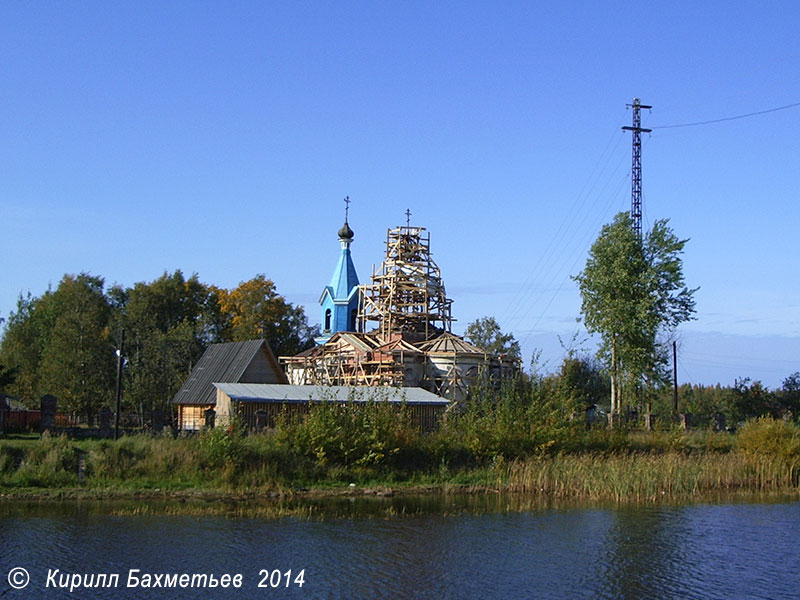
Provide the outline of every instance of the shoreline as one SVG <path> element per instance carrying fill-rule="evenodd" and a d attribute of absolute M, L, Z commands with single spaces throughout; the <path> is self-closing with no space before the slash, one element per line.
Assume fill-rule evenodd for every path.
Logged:
<path fill-rule="evenodd" d="M 544 490 L 535 492 L 520 489 L 512 485 L 493 486 L 464 484 L 432 484 L 428 485 L 390 486 L 352 486 L 308 488 L 280 491 L 189 489 L 178 490 L 160 489 L 66 488 L 62 489 L 40 488 L 0 491 L 0 503 L 34 502 L 38 503 L 103 502 L 129 502 L 220 503 L 237 504 L 248 502 L 293 502 L 320 501 L 340 499 L 404 499 L 426 497 L 508 496 L 521 497 L 545 501 L 572 502 L 578 504 L 603 502 L 645 504 L 660 503 L 666 501 L 700 503 L 718 498 L 779 497 L 800 499 L 800 489 L 794 488 L 764 490 L 751 487 L 726 488 L 703 490 L 691 495 L 664 493 L 645 498 L 592 498 L 578 495 L 560 496 Z"/>

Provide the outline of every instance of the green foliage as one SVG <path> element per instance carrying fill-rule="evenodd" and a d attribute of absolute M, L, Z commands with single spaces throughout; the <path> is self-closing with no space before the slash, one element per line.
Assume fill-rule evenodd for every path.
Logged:
<path fill-rule="evenodd" d="M 800 461 L 800 427 L 790 422 L 782 420 L 776 420 L 771 417 L 764 417 L 747 422 L 740 430 L 737 436 L 738 447 L 748 455 L 766 455 Z"/>
<path fill-rule="evenodd" d="M 473 390 L 473 395 L 465 410 L 450 417 L 442 433 L 454 444 L 462 444 L 474 459 L 483 463 L 494 460 L 498 457 L 512 458 L 545 452 L 555 451 L 568 444 L 568 439 L 583 428 L 583 420 L 572 421 L 573 406 L 553 392 L 548 381 L 539 384 L 519 380 L 504 386 L 498 393 L 486 387 Z"/>
<path fill-rule="evenodd" d="M 784 380 L 782 387 L 776 394 L 776 400 L 782 416 L 792 416 L 796 421 L 800 422 L 800 372 L 795 372 Z"/>
<path fill-rule="evenodd" d="M 92 489 L 227 489 L 282 492 L 289 488 L 359 482 L 366 485 L 413 484 L 488 486 L 565 497 L 629 500 L 649 500 L 664 496 L 687 497 L 707 491 L 741 489 L 771 490 L 796 489 L 800 478 L 800 427 L 790 422 L 765 418 L 747 423 L 736 435 L 706 431 L 685 432 L 677 429 L 653 433 L 640 430 L 585 428 L 534 387 L 520 384 L 493 395 L 487 392 L 470 411 L 451 417 L 439 433 L 421 435 L 387 403 L 376 401 L 320 404 L 307 421 L 284 421 L 274 434 L 244 435 L 240 428 L 220 428 L 191 437 L 131 436 L 115 440 L 73 442 L 62 436 L 30 440 L 5 440 L 0 443 L 0 489 L 37 487 L 54 490 L 82 485 Z M 85 454 L 86 481 L 77 480 L 78 453 Z"/>
<path fill-rule="evenodd" d="M 748 378 L 736 380 L 735 384 L 730 397 L 730 413 L 734 421 L 742 421 L 767 415 L 777 417 L 779 412 L 774 395 L 758 381 L 753 382 Z"/>
<path fill-rule="evenodd" d="M 179 269 L 171 274 L 165 273 L 159 278 L 149 283 L 141 282 L 126 290 L 119 288 L 113 290 L 117 311 L 115 331 L 125 330 L 125 355 L 127 363 L 124 385 L 126 403 L 142 414 L 156 409 L 171 410 L 170 402 L 210 342 L 218 341 L 223 322 L 216 289 L 200 282 L 196 273 L 187 280 Z"/>
<path fill-rule="evenodd" d="M 472 343 L 488 353 L 496 355 L 500 355 L 504 354 L 517 359 L 521 359 L 521 353 L 519 344 L 511 333 L 504 334 L 496 320 L 492 317 L 487 316 L 476 320 L 467 326 L 464 337 Z"/>
<path fill-rule="evenodd" d="M 680 323 L 692 318 L 695 308 L 693 295 L 696 290 L 685 287 L 680 256 L 687 241 L 678 239 L 664 221 L 657 221 L 642 241 L 637 238 L 628 213 L 619 213 L 611 224 L 605 226 L 592 247 L 584 270 L 575 278 L 580 288 L 584 322 L 589 333 L 599 333 L 602 341 L 599 356 L 607 363 L 612 379 L 612 390 L 628 389 L 629 397 L 646 379 L 654 386 L 666 379 L 667 352 L 658 343 L 658 335 L 671 331 Z M 617 413 L 621 404 L 615 396 L 612 400 L 612 409 Z"/>
<path fill-rule="evenodd" d="M 39 368 L 41 392 L 55 395 L 59 400 L 61 410 L 92 416 L 97 413 L 102 405 L 113 400 L 115 361 L 108 328 L 111 315 L 111 308 L 103 290 L 104 279 L 83 274 L 76 277 L 65 276 L 50 299 L 55 305 L 56 317 L 47 344 L 43 349 Z"/>
<path fill-rule="evenodd" d="M 17 368 L 8 368 L 1 363 L 0 364 L 0 393 L 4 392 L 7 386 L 14 384 L 16 380 Z"/>
<path fill-rule="evenodd" d="M 62 487 L 75 485 L 77 481 L 77 466 L 78 460 L 76 450 L 72 443 L 65 436 L 53 437 L 46 435 L 26 452 L 7 446 L 0 447 L 0 473 L 3 473 L 6 484 L 12 487 Z"/>
<path fill-rule="evenodd" d="M 16 311 L 10 316 L 0 349 L 0 359 L 17 373 L 15 383 L 8 385 L 8 392 L 27 400 L 30 405 L 35 405 L 35 399 L 47 393 L 55 394 L 61 400 L 61 409 L 86 414 L 94 414 L 113 394 L 114 364 L 113 351 L 109 337 L 111 306 L 103 290 L 103 279 L 83 273 L 77 276 L 65 275 L 55 291 L 49 290 L 40 298 L 20 297 Z"/>
<path fill-rule="evenodd" d="M 553 391 L 563 403 L 572 406 L 577 410 L 583 410 L 595 404 L 605 404 L 610 390 L 610 384 L 608 376 L 604 373 L 600 364 L 588 357 L 567 356 L 563 360 L 559 371 L 555 376 L 550 378 Z"/>
<path fill-rule="evenodd" d="M 345 403 L 326 401 L 313 404 L 309 412 L 301 422 L 282 424 L 278 433 L 279 439 L 291 443 L 298 453 L 315 461 L 318 466 L 340 465 L 345 466 L 367 466 L 372 467 L 389 465 L 404 445 L 416 436 L 404 406 L 400 410 L 383 400 L 371 398 L 361 402 L 354 398 Z"/>
<path fill-rule="evenodd" d="M 678 412 L 690 413 L 696 417 L 706 417 L 710 426 L 712 417 L 718 413 L 725 415 L 727 419 L 732 421 L 733 417 L 730 413 L 730 406 L 732 394 L 732 389 L 718 384 L 714 386 L 693 385 L 685 384 L 678 389 L 679 403 Z M 666 390 L 662 406 L 672 406 L 671 390 Z"/>
<path fill-rule="evenodd" d="M 266 337 L 276 355 L 292 355 L 311 346 L 317 331 L 308 326 L 303 309 L 286 302 L 276 291 L 273 282 L 260 275 L 230 291 L 202 283 L 196 273 L 187 279 L 179 269 L 150 282 L 139 282 L 129 288 L 117 286 L 105 293 L 103 279 L 86 274 L 65 275 L 55 290 L 49 290 L 39 297 L 19 297 L 16 311 L 9 316 L 0 345 L 0 390 L 24 400 L 30 408 L 36 407 L 42 394 L 54 394 L 59 400 L 59 410 L 92 416 L 105 404 L 111 404 L 115 397 L 116 363 L 115 351 L 121 344 L 121 331 L 125 332 L 125 365 L 123 385 L 123 410 L 135 409 L 142 417 L 155 409 L 171 412 L 171 400 L 210 343 Z"/>
<path fill-rule="evenodd" d="M 217 469 L 226 467 L 235 469 L 241 465 L 245 453 L 244 446 L 244 435 L 240 427 L 232 426 L 227 428 L 219 427 L 203 433 L 200 438 L 202 464 L 208 469 Z"/>

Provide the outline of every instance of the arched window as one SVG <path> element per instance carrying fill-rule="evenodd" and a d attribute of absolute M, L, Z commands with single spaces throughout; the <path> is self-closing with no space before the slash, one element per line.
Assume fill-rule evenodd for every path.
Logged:
<path fill-rule="evenodd" d="M 356 327 L 357 317 L 357 311 L 358 310 L 355 309 L 351 310 L 350 329 L 352 331 L 357 331 Z"/>
<path fill-rule="evenodd" d="M 331 309 L 326 309 L 325 314 L 325 319 L 324 330 L 326 331 L 330 331 L 331 329 L 331 319 L 332 313 Z"/>

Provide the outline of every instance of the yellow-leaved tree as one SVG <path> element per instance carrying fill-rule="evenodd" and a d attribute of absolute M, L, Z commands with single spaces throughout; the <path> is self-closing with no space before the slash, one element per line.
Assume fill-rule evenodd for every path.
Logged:
<path fill-rule="evenodd" d="M 291 356 L 313 346 L 313 338 L 317 333 L 317 329 L 308 325 L 306 316 L 302 307 L 292 305 L 276 292 L 275 284 L 262 273 L 249 280 L 241 282 L 237 287 L 231 290 L 217 289 L 220 307 L 226 322 L 224 337 L 232 341 L 243 341 L 255 339 L 265 339 L 276 356 Z"/>

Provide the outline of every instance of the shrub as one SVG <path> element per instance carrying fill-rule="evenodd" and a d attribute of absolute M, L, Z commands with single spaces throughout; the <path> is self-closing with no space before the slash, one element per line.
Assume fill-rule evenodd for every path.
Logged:
<path fill-rule="evenodd" d="M 751 456 L 760 455 L 765 455 L 789 459 L 800 458 L 800 427 L 790 422 L 782 420 L 776 420 L 771 417 L 763 417 L 749 422 L 742 427 L 737 436 L 738 446 L 742 451 Z"/>
<path fill-rule="evenodd" d="M 353 400 L 343 403 L 328 401 L 312 405 L 302 422 L 296 423 L 283 422 L 278 424 L 277 440 L 288 445 L 300 455 L 313 459 L 318 466 L 383 466 L 391 464 L 394 458 L 416 435 L 411 425 L 409 416 L 404 406 L 396 407 L 387 402 L 368 399 L 365 403 Z"/>

